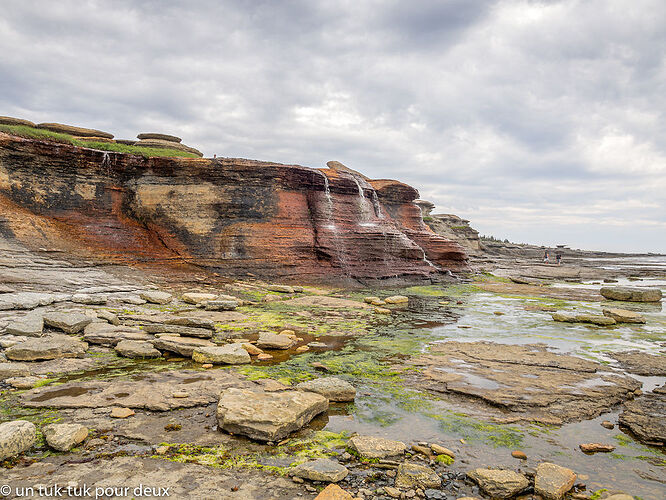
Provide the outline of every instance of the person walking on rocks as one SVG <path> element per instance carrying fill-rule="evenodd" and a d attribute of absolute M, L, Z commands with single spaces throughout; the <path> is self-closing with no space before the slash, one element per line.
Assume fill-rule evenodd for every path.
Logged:
<path fill-rule="evenodd" d="M 562 256 L 560 252 L 556 253 L 556 262 L 558 266 L 561 265 L 561 260 Z"/>
<path fill-rule="evenodd" d="M 543 261 L 543 262 L 547 264 L 550 262 L 549 259 L 549 255 L 547 250 L 546 249 L 544 254 Z"/>

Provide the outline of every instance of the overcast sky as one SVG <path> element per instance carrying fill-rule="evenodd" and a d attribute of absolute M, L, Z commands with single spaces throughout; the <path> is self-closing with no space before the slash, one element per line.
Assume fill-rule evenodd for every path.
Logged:
<path fill-rule="evenodd" d="M 454 213 L 469 220 L 482 233 L 517 241 L 619 251 L 666 251 L 666 4 L 664 0 L 496 1 L 471 0 L 201 1 L 47 1 L 1 0 L 0 31 L 0 114 L 100 128 L 126 139 L 148 130 L 175 134 L 207 155 L 241 157 L 320 167 L 333 158 L 374 178 L 395 178 L 411 184 L 442 213 Z"/>

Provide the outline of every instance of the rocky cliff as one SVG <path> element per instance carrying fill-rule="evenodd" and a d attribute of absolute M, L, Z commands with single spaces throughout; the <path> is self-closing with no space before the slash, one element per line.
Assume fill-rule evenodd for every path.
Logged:
<path fill-rule="evenodd" d="M 484 249 L 481 244 L 478 232 L 469 225 L 469 221 L 452 214 L 430 214 L 436 205 L 426 200 L 415 200 L 415 204 L 420 207 L 422 217 L 424 222 L 437 234 L 444 238 L 455 242 L 459 244 L 470 254 L 480 254 Z"/>
<path fill-rule="evenodd" d="M 369 179 L 333 161 L 326 170 L 233 158 L 222 159 L 145 157 L 24 138 L 0 133 L 0 235 L 37 246 L 63 248 L 112 259 L 155 262 L 185 262 L 232 275 L 252 274 L 264 277 L 320 281 L 329 278 L 386 278 L 396 276 L 430 276 L 444 270 L 466 269 L 466 254 L 459 245 L 435 234 L 423 223 L 415 189 L 397 181 Z"/>

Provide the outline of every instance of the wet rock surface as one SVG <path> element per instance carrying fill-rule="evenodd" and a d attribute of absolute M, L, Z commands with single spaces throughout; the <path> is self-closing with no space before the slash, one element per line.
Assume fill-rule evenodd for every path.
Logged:
<path fill-rule="evenodd" d="M 322 395 L 330 401 L 338 402 L 353 401 L 356 395 L 356 389 L 349 383 L 336 377 L 326 377 L 300 383 L 295 388 L 305 391 L 317 393 Z"/>
<path fill-rule="evenodd" d="M 535 420 L 557 424 L 597 416 L 612 406 L 633 397 L 633 392 L 641 387 L 641 383 L 629 377 L 610 373 L 596 373 L 603 370 L 603 365 L 576 357 L 548 352 L 542 345 L 526 345 L 522 346 L 481 342 L 464 343 L 452 341 L 434 345 L 431 349 L 431 355 L 421 357 L 416 362 L 425 367 L 424 376 L 418 383 L 429 390 L 465 396 L 508 411 L 517 419 Z"/>
<path fill-rule="evenodd" d="M 629 372 L 645 376 L 666 376 L 666 354 L 650 354 L 638 351 L 624 351 L 626 352 L 612 353 L 609 355 L 620 363 L 620 365 Z"/>
<path fill-rule="evenodd" d="M 666 391 L 655 391 L 651 394 L 645 394 L 632 401 L 626 403 L 624 410 L 620 415 L 619 420 L 620 424 L 627 427 L 637 436 L 643 441 L 662 446 L 666 446 Z"/>
<path fill-rule="evenodd" d="M 15 361 L 29 361 L 48 360 L 64 358 L 79 358 L 83 357 L 88 348 L 88 344 L 77 339 L 64 335 L 53 334 L 35 338 L 31 338 L 23 342 L 14 345 L 5 350 L 5 354 L 8 359 Z"/>
<path fill-rule="evenodd" d="M 619 301 L 638 302 L 659 302 L 662 297 L 662 293 L 660 289 L 656 288 L 617 287 L 602 287 L 600 290 L 600 294 L 607 299 Z"/>

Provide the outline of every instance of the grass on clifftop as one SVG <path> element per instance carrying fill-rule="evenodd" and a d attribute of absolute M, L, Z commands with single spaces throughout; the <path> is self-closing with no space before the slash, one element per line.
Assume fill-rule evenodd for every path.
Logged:
<path fill-rule="evenodd" d="M 91 149 L 143 156 L 147 158 L 152 157 L 174 157 L 197 158 L 197 155 L 184 151 L 169 149 L 153 148 L 115 143 L 84 141 L 79 140 L 70 135 L 22 125 L 12 125 L 0 124 L 0 131 L 12 135 L 30 139 L 41 140 L 83 147 Z"/>

